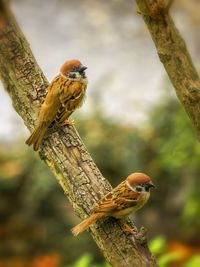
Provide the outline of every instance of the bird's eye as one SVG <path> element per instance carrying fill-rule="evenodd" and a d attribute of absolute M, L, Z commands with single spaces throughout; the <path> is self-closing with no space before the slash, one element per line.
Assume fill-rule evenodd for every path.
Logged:
<path fill-rule="evenodd" d="M 142 192 L 143 190 L 144 189 L 140 186 L 136 186 L 136 191 L 138 192 Z"/>
<path fill-rule="evenodd" d="M 78 68 L 75 66 L 71 69 L 71 70 L 75 72 L 76 72 Z"/>

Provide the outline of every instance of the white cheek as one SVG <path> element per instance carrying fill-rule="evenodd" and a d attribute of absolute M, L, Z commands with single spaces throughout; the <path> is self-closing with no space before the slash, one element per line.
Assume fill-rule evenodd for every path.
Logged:
<path fill-rule="evenodd" d="M 76 79 L 80 80 L 81 78 L 82 80 L 82 77 L 79 72 L 76 72 Z"/>

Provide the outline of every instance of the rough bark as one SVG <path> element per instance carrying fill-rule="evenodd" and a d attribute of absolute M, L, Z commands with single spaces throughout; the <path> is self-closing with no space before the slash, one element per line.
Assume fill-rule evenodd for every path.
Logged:
<path fill-rule="evenodd" d="M 183 39 L 174 24 L 174 23 L 169 14 L 169 9 L 172 1 L 168 0 L 155 0 L 151 1 L 151 5 L 149 0 L 136 0 L 137 4 L 145 22 L 148 28 L 157 50 L 158 55 L 165 68 L 172 83 L 175 89 L 177 95 L 179 99 L 187 113 L 190 119 L 199 139 L 200 139 L 200 80 L 197 72 L 193 64 L 185 43 Z"/>
<path fill-rule="evenodd" d="M 49 167 L 62 187 L 73 207 L 75 211 L 81 218 L 85 218 L 90 213 L 92 208 L 99 199 L 111 190 L 111 186 L 101 174 L 83 144 L 75 128 L 71 127 L 64 127 L 48 136 L 45 141 L 40 152 L 40 157 Z M 37 64 L 26 40 L 4 0 L 0 0 L 0 75 L 5 88 L 11 97 L 14 108 L 22 118 L 26 126 L 31 130 L 34 128 L 34 123 L 38 114 L 38 110 L 43 100 L 48 83 L 41 70 Z M 121 223 L 111 218 L 109 218 L 96 224 L 95 226 L 91 227 L 91 233 L 95 241 L 103 253 L 107 261 L 113 266 L 127 267 L 138 266 L 156 266 L 155 260 L 148 250 L 147 246 L 141 246 L 133 237 L 129 237 L 125 235 L 121 228 Z"/>

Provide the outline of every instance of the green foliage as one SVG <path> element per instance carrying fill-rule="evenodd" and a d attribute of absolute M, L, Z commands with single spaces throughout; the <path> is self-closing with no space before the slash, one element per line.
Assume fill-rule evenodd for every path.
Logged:
<path fill-rule="evenodd" d="M 92 255 L 89 254 L 85 254 L 77 260 L 72 266 L 73 267 L 109 267 L 111 266 L 107 263 L 97 264 L 92 263 L 93 259 Z"/>
<path fill-rule="evenodd" d="M 178 252 L 168 252 L 170 253 L 165 253 L 158 258 L 158 266 L 161 267 L 168 267 L 169 265 L 170 264 L 174 262 L 179 259 L 180 259 L 180 256 Z"/>
<path fill-rule="evenodd" d="M 86 254 L 84 255 L 77 260 L 73 265 L 73 267 L 86 267 L 91 266 L 92 258 L 92 256 L 88 254 Z"/>
<path fill-rule="evenodd" d="M 152 239 L 149 243 L 149 247 L 152 253 L 156 255 L 162 253 L 164 251 L 166 244 L 166 238 L 163 236 L 157 236 L 156 238 Z"/>
<path fill-rule="evenodd" d="M 157 256 L 157 260 L 158 264 L 159 267 L 166 267 L 170 265 L 168 264 L 175 262 L 178 258 L 179 260 L 180 256 L 178 252 L 167 252 L 166 247 L 167 241 L 166 243 L 166 238 L 163 236 L 157 236 L 157 237 L 150 241 L 149 243 L 149 247 L 152 253 Z"/>
<path fill-rule="evenodd" d="M 186 264 L 185 263 L 183 267 L 196 267 L 200 266 L 200 254 L 195 255 L 191 260 L 189 260 Z"/>

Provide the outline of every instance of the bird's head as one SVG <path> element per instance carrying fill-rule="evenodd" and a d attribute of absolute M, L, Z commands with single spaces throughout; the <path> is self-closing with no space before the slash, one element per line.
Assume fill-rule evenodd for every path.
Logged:
<path fill-rule="evenodd" d="M 155 188 L 155 186 L 152 182 L 150 177 L 147 175 L 143 173 L 132 173 L 127 177 L 126 182 L 127 186 L 132 190 L 139 193 L 145 192 L 149 192 L 151 188 Z"/>
<path fill-rule="evenodd" d="M 74 60 L 69 60 L 64 63 L 61 67 L 60 70 L 60 74 L 63 76 L 72 80 L 78 80 L 86 79 L 85 70 L 88 68 L 84 66 L 83 66 L 79 60 L 73 59 Z"/>

